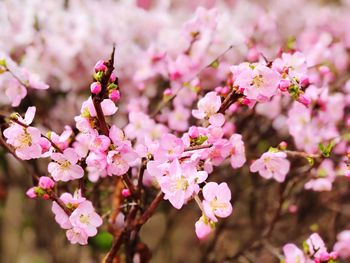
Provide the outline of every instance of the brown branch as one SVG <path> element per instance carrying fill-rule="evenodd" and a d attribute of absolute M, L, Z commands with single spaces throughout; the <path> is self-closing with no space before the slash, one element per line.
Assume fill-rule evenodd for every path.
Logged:
<path fill-rule="evenodd" d="M 138 176 L 138 187 L 137 192 L 138 196 L 140 199 L 141 201 L 141 197 L 143 185 L 143 178 L 144 172 L 146 168 L 147 164 L 147 160 L 144 156 L 141 160 L 141 164 Z"/>
<path fill-rule="evenodd" d="M 213 144 L 208 144 L 204 145 L 200 145 L 192 146 L 185 148 L 184 152 L 185 150 L 185 152 L 188 151 L 199 150 L 209 148 L 213 146 Z"/>
<path fill-rule="evenodd" d="M 125 174 L 123 174 L 122 177 L 124 182 L 126 186 L 129 190 L 131 194 L 131 195 L 135 196 L 136 192 L 135 187 L 128 175 L 127 173 Z"/>
<path fill-rule="evenodd" d="M 322 158 L 322 155 L 318 154 L 311 154 L 304 152 L 295 151 L 287 150 L 282 151 L 284 152 L 288 155 L 292 157 L 296 157 L 311 158 Z"/>
<path fill-rule="evenodd" d="M 108 125 L 105 119 L 101 105 L 101 103 L 104 98 L 105 94 L 107 90 L 107 86 L 111 75 L 114 69 L 115 44 L 114 46 L 113 44 L 113 49 L 111 55 L 110 60 L 106 63 L 107 69 L 106 73 L 102 76 L 101 85 L 101 91 L 98 95 L 92 94 L 93 103 L 96 111 L 97 118 L 101 131 L 103 135 L 108 136 L 109 134 L 109 130 Z"/>
<path fill-rule="evenodd" d="M 139 227 L 146 223 L 148 220 L 154 213 L 159 204 L 163 199 L 164 195 L 164 193 L 160 191 L 151 203 L 147 209 L 137 221 L 133 223 L 133 227 Z"/>

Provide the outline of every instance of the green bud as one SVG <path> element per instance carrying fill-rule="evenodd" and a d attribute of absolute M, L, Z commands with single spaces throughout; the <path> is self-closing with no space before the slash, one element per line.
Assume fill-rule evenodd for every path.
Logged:
<path fill-rule="evenodd" d="M 117 85 L 113 83 L 112 83 L 108 85 L 107 89 L 110 90 L 114 90 L 118 88 L 118 85 Z"/>
<path fill-rule="evenodd" d="M 100 72 L 94 73 L 93 77 L 96 81 L 101 82 L 103 77 L 104 73 L 103 71 L 98 71 Z"/>

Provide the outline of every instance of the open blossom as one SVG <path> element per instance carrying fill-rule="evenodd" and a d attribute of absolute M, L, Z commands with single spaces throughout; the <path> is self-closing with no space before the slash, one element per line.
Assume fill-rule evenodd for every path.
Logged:
<path fill-rule="evenodd" d="M 344 230 L 337 235 L 337 241 L 335 245 L 334 246 L 333 250 L 338 254 L 340 258 L 345 259 L 349 259 L 350 257 L 350 230 Z"/>
<path fill-rule="evenodd" d="M 305 263 L 306 261 L 304 254 L 298 247 L 293 244 L 286 244 L 283 248 L 283 252 L 285 256 L 285 263 Z"/>
<path fill-rule="evenodd" d="M 50 162 L 48 166 L 48 170 L 51 174 L 55 181 L 67 181 L 81 178 L 84 176 L 84 172 L 83 168 L 79 165 L 77 163 L 79 159 L 78 155 L 73 148 L 66 148 L 63 153 L 53 153 L 51 157 L 54 162 Z"/>
<path fill-rule="evenodd" d="M 225 183 L 218 184 L 214 182 L 208 182 L 203 188 L 203 198 L 204 196 L 203 205 L 204 211 L 207 217 L 216 223 L 218 221 L 216 217 L 224 218 L 229 216 L 232 212 L 232 206 L 230 202 L 231 198 L 231 192 L 227 184 Z"/>
<path fill-rule="evenodd" d="M 255 64 L 243 63 L 239 65 L 230 67 L 233 74 L 234 83 L 245 96 L 250 100 L 262 102 L 266 102 L 273 96 L 277 94 L 279 81 L 280 81 L 280 74 L 268 67 L 262 64 Z"/>
<path fill-rule="evenodd" d="M 112 176 L 113 175 L 117 175 L 119 176 L 124 174 L 128 171 L 131 164 L 136 160 L 138 156 L 137 155 L 131 148 L 125 145 L 116 150 L 109 151 L 107 155 L 107 171 L 108 175 Z"/>
<path fill-rule="evenodd" d="M 82 229 L 78 227 L 75 227 L 71 228 L 66 231 L 66 235 L 67 239 L 72 243 L 70 244 L 74 244 L 87 245 L 88 243 L 88 236 L 86 232 Z"/>
<path fill-rule="evenodd" d="M 167 174 L 159 178 L 158 177 L 159 184 L 163 193 L 165 194 L 164 199 L 169 200 L 170 202 L 175 208 L 180 209 L 183 205 L 193 194 L 197 194 L 199 192 L 199 188 L 198 184 L 204 182 L 208 175 L 205 171 L 197 171 L 196 166 L 191 163 L 186 163 L 181 165 L 176 158 L 170 165 L 167 171 Z"/>
<path fill-rule="evenodd" d="M 283 182 L 290 168 L 290 162 L 286 159 L 287 155 L 283 152 L 265 152 L 263 155 L 250 166 L 250 171 L 253 172 L 259 172 L 260 176 L 264 177 L 264 178 L 268 179 L 272 178 L 279 182 Z"/>
<path fill-rule="evenodd" d="M 172 160 L 180 157 L 181 155 L 184 151 L 185 147 L 183 141 L 179 138 L 174 135 L 170 134 L 164 134 L 160 139 L 158 149 L 155 151 L 154 156 L 155 160 Z"/>
<path fill-rule="evenodd" d="M 192 110 L 192 114 L 195 118 L 200 119 L 208 119 L 210 124 L 214 125 L 215 126 L 221 126 L 224 124 L 225 120 L 224 115 L 218 112 L 221 106 L 221 100 L 220 96 L 218 96 L 216 92 L 208 92 L 203 98 L 199 100 L 197 105 L 198 109 L 199 110 Z"/>
<path fill-rule="evenodd" d="M 69 218 L 70 223 L 72 224 L 73 228 L 77 227 L 83 230 L 87 235 L 88 236 L 92 236 L 96 235 L 97 231 L 97 227 L 98 227 L 102 225 L 102 220 L 100 216 L 96 213 L 92 204 L 90 201 L 84 201 L 73 211 Z"/>
<path fill-rule="evenodd" d="M 310 172 L 316 177 L 307 182 L 304 187 L 306 189 L 310 189 L 314 191 L 330 191 L 332 188 L 333 181 L 335 180 L 335 172 L 333 162 L 328 159 L 325 159 L 320 165 L 317 169 L 318 170 L 314 169 Z"/>
<path fill-rule="evenodd" d="M 15 148 L 16 155 L 21 159 L 26 160 L 33 159 L 41 157 L 42 153 L 42 149 L 40 144 L 41 142 L 41 132 L 37 128 L 31 127 L 24 127 L 16 123 L 11 123 L 9 128 L 5 129 L 3 133 L 7 140 L 6 142 L 11 145 Z M 28 107 L 24 120 L 22 117 L 18 116 L 18 120 L 27 125 L 31 124 L 35 114 L 36 108 L 34 107 Z"/>

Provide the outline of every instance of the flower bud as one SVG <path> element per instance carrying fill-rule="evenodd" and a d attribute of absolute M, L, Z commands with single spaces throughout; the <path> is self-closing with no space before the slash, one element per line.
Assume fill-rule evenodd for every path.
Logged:
<path fill-rule="evenodd" d="M 124 189 L 123 189 L 121 193 L 123 197 L 127 198 L 128 197 L 131 195 L 130 190 L 126 188 Z"/>
<path fill-rule="evenodd" d="M 36 193 L 35 192 L 35 187 L 31 187 L 33 188 L 28 189 L 26 193 L 26 194 L 28 197 L 33 199 L 37 197 Z"/>
<path fill-rule="evenodd" d="M 287 142 L 283 141 L 281 143 L 280 141 L 279 148 L 282 150 L 286 150 L 288 146 Z"/>
<path fill-rule="evenodd" d="M 193 139 L 198 137 L 199 135 L 199 131 L 197 127 L 193 126 L 191 127 L 190 128 L 188 133 L 189 135 L 189 137 Z"/>
<path fill-rule="evenodd" d="M 114 102 L 116 102 L 120 100 L 120 94 L 119 90 L 112 90 L 109 94 L 109 98 Z"/>
<path fill-rule="evenodd" d="M 51 178 L 46 176 L 43 176 L 39 178 L 39 183 L 38 185 L 43 189 L 52 189 L 54 187 L 55 183 Z"/>
<path fill-rule="evenodd" d="M 100 92 L 102 88 L 100 83 L 98 82 L 94 82 L 90 85 L 90 89 L 92 94 L 96 94 L 100 93 Z"/>
<path fill-rule="evenodd" d="M 279 83 L 278 88 L 283 92 L 287 91 L 290 85 L 291 85 L 290 81 L 286 79 L 282 79 Z"/>
<path fill-rule="evenodd" d="M 50 198 L 48 194 L 43 194 L 42 197 L 44 200 L 49 200 L 49 198 Z"/>
<path fill-rule="evenodd" d="M 107 69 L 106 65 L 105 65 L 103 60 L 99 60 L 99 62 L 98 60 L 94 67 L 95 71 L 95 72 L 104 71 Z"/>
<path fill-rule="evenodd" d="M 305 75 L 301 77 L 300 80 L 300 85 L 304 88 L 308 87 L 310 83 L 308 76 Z"/>
<path fill-rule="evenodd" d="M 116 78 L 117 78 L 114 72 L 112 72 L 110 76 L 110 80 L 111 82 L 115 82 Z"/>
<path fill-rule="evenodd" d="M 307 107 L 309 107 L 311 103 L 311 99 L 310 99 L 303 95 L 300 95 L 298 99 L 298 103 L 299 102 L 306 106 Z"/>
<path fill-rule="evenodd" d="M 163 95 L 165 97 L 171 96 L 173 93 L 171 89 L 169 88 L 168 88 L 164 90 Z"/>

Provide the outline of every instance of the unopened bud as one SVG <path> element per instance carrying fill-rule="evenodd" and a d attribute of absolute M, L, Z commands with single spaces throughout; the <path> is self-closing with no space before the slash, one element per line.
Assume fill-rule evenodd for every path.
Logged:
<path fill-rule="evenodd" d="M 96 95 L 100 93 L 102 88 L 100 83 L 98 82 L 94 82 L 90 85 L 90 89 L 92 94 L 96 94 Z"/>

